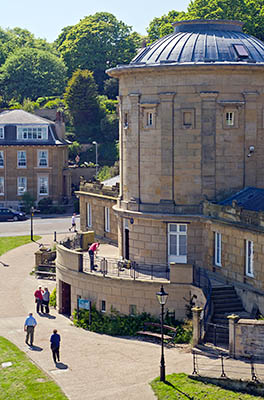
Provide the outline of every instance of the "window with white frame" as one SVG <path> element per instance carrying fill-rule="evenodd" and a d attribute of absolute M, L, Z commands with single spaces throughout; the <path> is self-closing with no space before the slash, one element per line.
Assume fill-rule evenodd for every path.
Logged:
<path fill-rule="evenodd" d="M 47 140 L 48 138 L 48 126 L 18 126 L 17 129 L 17 139 L 20 140 Z"/>
<path fill-rule="evenodd" d="M 17 180 L 17 194 L 19 195 L 23 195 L 27 190 L 27 178 L 25 177 L 18 177 Z"/>
<path fill-rule="evenodd" d="M 4 166 L 4 152 L 2 151 L 0 151 L 0 168 L 3 168 Z"/>
<path fill-rule="evenodd" d="M 4 177 L 0 177 L 0 195 L 4 195 Z"/>
<path fill-rule="evenodd" d="M 171 223 L 169 224 L 168 225 L 168 261 L 171 262 L 177 262 L 186 263 L 187 261 L 187 224 Z"/>
<path fill-rule="evenodd" d="M 38 176 L 38 194 L 41 195 L 47 195 L 49 194 L 48 185 L 48 176 Z"/>
<path fill-rule="evenodd" d="M 147 112 L 147 126 L 149 126 L 149 127 L 153 125 L 153 112 Z"/>
<path fill-rule="evenodd" d="M 4 139 L 4 127 L 0 127 L 0 139 Z"/>
<path fill-rule="evenodd" d="M 17 164 L 18 168 L 26 168 L 27 166 L 27 164 L 26 151 L 18 151 L 17 154 Z"/>
<path fill-rule="evenodd" d="M 88 228 L 92 227 L 92 213 L 91 204 L 89 203 L 87 203 L 87 226 Z"/>
<path fill-rule="evenodd" d="M 110 211 L 109 207 L 105 207 L 105 232 L 110 232 Z"/>
<path fill-rule="evenodd" d="M 233 112 L 226 112 L 226 125 L 229 126 L 234 126 L 235 120 L 235 113 Z"/>
<path fill-rule="evenodd" d="M 214 252 L 214 264 L 217 266 L 221 266 L 221 243 L 222 239 L 221 237 L 221 233 L 217 232 L 214 232 L 214 247 L 215 245 Z"/>
<path fill-rule="evenodd" d="M 247 239 L 245 243 L 246 251 L 245 258 L 245 263 L 246 271 L 245 271 L 247 276 L 252 277 L 254 276 L 253 265 L 253 258 L 254 254 L 253 247 L 253 241 L 248 240 Z"/>
<path fill-rule="evenodd" d="M 38 150 L 38 167 L 48 167 L 48 150 Z"/>

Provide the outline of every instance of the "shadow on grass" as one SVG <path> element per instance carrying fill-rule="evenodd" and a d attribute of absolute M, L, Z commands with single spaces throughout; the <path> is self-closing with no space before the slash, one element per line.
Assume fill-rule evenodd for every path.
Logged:
<path fill-rule="evenodd" d="M 167 381 L 165 381 L 165 383 L 166 385 L 171 387 L 176 391 L 185 396 L 187 399 L 194 400 L 194 397 L 191 397 L 187 394 L 182 391 L 171 383 Z"/>

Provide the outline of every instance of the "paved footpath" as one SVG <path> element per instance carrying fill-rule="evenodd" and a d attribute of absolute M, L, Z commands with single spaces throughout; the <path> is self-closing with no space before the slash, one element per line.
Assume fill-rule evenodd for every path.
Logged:
<path fill-rule="evenodd" d="M 50 291 L 54 288 L 55 283 L 47 280 L 38 280 L 30 274 L 34 264 L 34 253 L 38 248 L 37 243 L 31 243 L 10 251 L 2 256 L 0 260 L 10 266 L 4 267 L 0 264 L 1 279 L 0 284 L 0 335 L 7 338 L 18 346 L 22 350 L 40 367 L 55 380 L 70 400 L 123 400 L 156 399 L 149 385 L 150 381 L 159 375 L 160 345 L 133 339 L 111 337 L 90 332 L 74 327 L 69 319 L 59 314 L 52 308 L 50 318 L 44 316 L 36 315 L 33 293 L 39 285 L 48 286 Z M 190 352 L 184 347 L 165 349 L 166 373 L 179 372 L 192 373 L 192 357 Z M 25 343 L 25 334 L 23 330 L 24 321 L 29 312 L 33 312 L 38 324 L 35 330 L 35 347 L 31 350 Z M 61 363 L 56 367 L 53 362 L 49 345 L 49 338 L 54 328 L 58 329 L 62 339 L 61 348 Z M 49 243 L 53 240 L 52 236 L 44 236 L 42 242 Z"/>

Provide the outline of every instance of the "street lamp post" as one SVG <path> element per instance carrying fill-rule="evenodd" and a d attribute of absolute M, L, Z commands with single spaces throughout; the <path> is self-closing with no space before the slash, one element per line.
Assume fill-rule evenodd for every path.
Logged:
<path fill-rule="evenodd" d="M 168 295 L 169 294 L 164 291 L 163 285 L 162 284 L 160 291 L 156 293 L 157 299 L 159 303 L 161 306 L 161 351 L 160 370 L 160 380 L 161 382 L 165 382 L 165 369 L 164 350 L 164 336 L 163 332 L 164 318 L 164 305 L 165 305 L 167 301 Z"/>
<path fill-rule="evenodd" d="M 92 144 L 95 145 L 96 153 L 96 178 L 97 180 L 98 170 L 98 143 L 95 141 L 93 141 Z"/>
<path fill-rule="evenodd" d="M 34 207 L 31 207 L 31 241 L 33 241 L 33 221 L 34 211 Z"/>

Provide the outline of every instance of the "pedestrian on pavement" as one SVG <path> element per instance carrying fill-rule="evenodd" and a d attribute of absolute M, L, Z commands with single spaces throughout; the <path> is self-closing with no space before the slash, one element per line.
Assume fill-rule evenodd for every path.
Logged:
<path fill-rule="evenodd" d="M 55 329 L 54 328 L 53 333 L 50 338 L 51 347 L 53 359 L 55 364 L 60 361 L 59 348 L 60 350 L 60 340 L 61 340 L 60 336 L 57 332 L 57 329 Z"/>
<path fill-rule="evenodd" d="M 73 228 L 74 232 L 77 232 L 76 225 L 76 213 L 73 213 L 71 220 L 71 224 L 73 225 L 69 228 L 69 231 L 72 231 Z"/>
<path fill-rule="evenodd" d="M 43 293 L 44 293 L 40 285 L 39 288 L 35 291 L 34 296 L 35 296 L 36 310 L 38 314 L 41 309 L 41 313 L 44 313 L 43 306 Z"/>
<path fill-rule="evenodd" d="M 45 287 L 44 290 L 44 292 L 42 296 L 43 297 L 42 304 L 44 305 L 45 309 L 45 313 L 48 314 L 49 314 L 49 305 L 50 297 L 50 293 L 47 287 Z"/>
<path fill-rule="evenodd" d="M 88 251 L 90 258 L 90 266 L 91 270 L 95 270 L 94 263 L 94 254 L 97 250 L 99 248 L 100 244 L 99 242 L 97 242 L 93 243 L 89 248 Z"/>
<path fill-rule="evenodd" d="M 32 313 L 29 313 L 29 316 L 26 318 L 24 326 L 24 330 L 26 333 L 26 338 L 25 343 L 28 345 L 33 346 L 34 338 L 34 331 L 35 327 L 37 324 L 36 319 L 34 318 Z M 29 342 L 30 340 L 30 344 Z"/>

